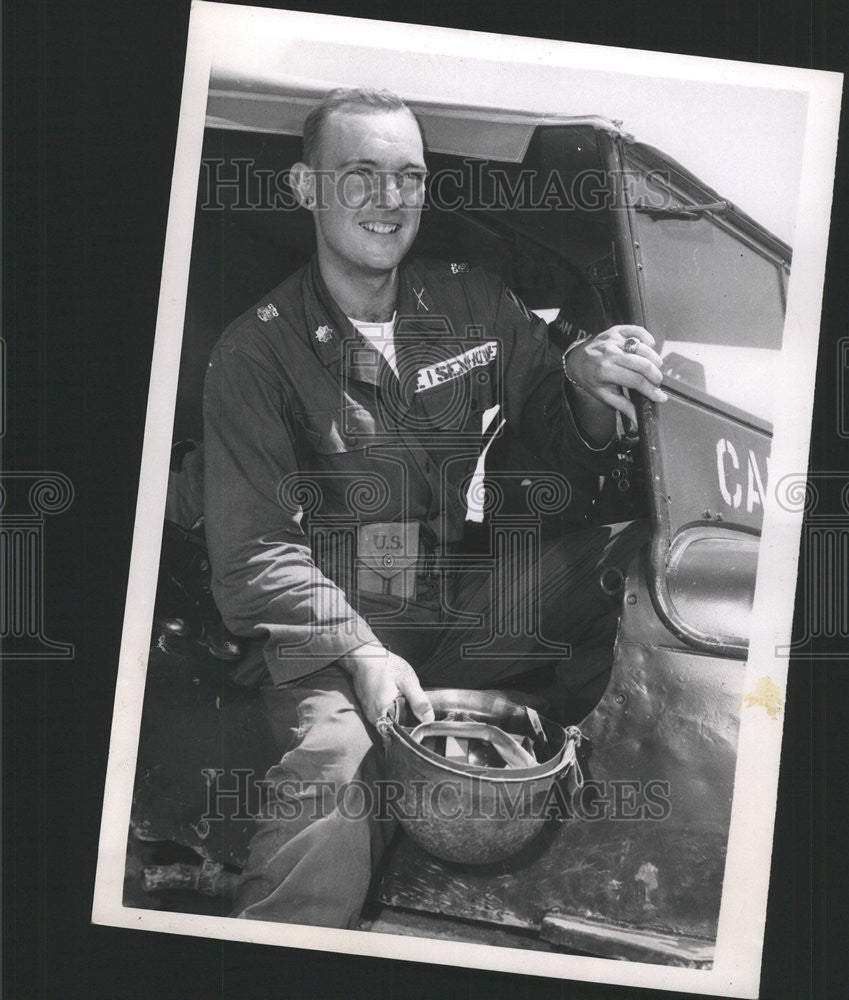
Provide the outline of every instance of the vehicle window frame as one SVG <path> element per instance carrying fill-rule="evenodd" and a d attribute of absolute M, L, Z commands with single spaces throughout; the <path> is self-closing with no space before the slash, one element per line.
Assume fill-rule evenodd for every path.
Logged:
<path fill-rule="evenodd" d="M 788 280 L 790 267 L 788 259 L 757 239 L 754 234 L 735 222 L 737 213 L 731 204 L 726 211 L 709 211 L 701 214 L 715 227 L 773 266 L 782 310 L 786 313 Z M 675 382 L 675 391 L 697 404 L 728 415 L 734 419 L 746 423 L 760 430 L 772 432 L 772 423 L 763 417 L 725 401 L 722 397 L 683 382 Z M 653 184 L 665 188 L 684 207 L 717 200 L 716 193 L 704 187 L 700 192 L 694 185 L 686 186 L 678 181 L 670 163 L 665 176 L 652 180 Z M 657 164 L 640 155 L 640 149 L 632 145 L 622 145 L 620 153 L 623 172 L 638 170 L 647 175 L 658 173 Z M 644 268 L 639 266 L 642 262 L 638 260 L 637 275 L 640 298 L 640 311 L 645 325 L 647 306 Z M 629 203 L 627 210 L 630 225 L 632 246 L 639 249 L 640 231 L 636 209 Z M 623 185 L 622 198 L 627 197 L 627 187 Z"/>
<path fill-rule="evenodd" d="M 641 455 L 651 487 L 648 491 L 651 526 L 651 535 L 646 558 L 646 581 L 651 602 L 657 616 L 669 632 L 692 649 L 715 656 L 745 660 L 748 654 L 748 637 L 706 633 L 683 618 L 672 601 L 667 574 L 669 556 L 675 542 L 685 528 L 672 537 L 669 510 L 669 498 L 660 430 L 661 413 L 657 406 L 646 398 L 640 398 L 637 408 Z M 650 170 L 659 164 L 639 155 L 639 149 L 623 138 L 609 135 L 603 138 L 614 192 L 614 227 L 618 257 L 617 263 L 629 322 L 645 326 L 646 300 L 639 250 L 639 233 L 634 205 L 625 182 L 628 169 Z M 782 304 L 786 306 L 786 275 L 789 271 L 789 258 L 755 238 L 758 232 L 757 224 L 738 213 L 730 206 L 725 216 L 709 213 L 717 224 L 777 267 Z M 701 392 L 686 384 L 665 387 L 670 395 L 677 395 L 704 409 L 709 409 L 771 435 L 772 425 L 752 414 L 744 412 L 707 393 Z M 715 192 L 688 183 L 666 185 L 682 203 L 694 205 L 719 200 Z"/>

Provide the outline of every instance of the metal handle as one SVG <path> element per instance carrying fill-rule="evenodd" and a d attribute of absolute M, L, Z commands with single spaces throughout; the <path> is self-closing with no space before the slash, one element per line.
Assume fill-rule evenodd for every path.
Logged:
<path fill-rule="evenodd" d="M 402 714 L 402 710 L 406 700 L 404 696 L 399 693 L 393 702 L 386 710 L 384 714 L 377 719 L 376 726 L 378 732 L 387 743 L 390 738 L 394 728 Z"/>

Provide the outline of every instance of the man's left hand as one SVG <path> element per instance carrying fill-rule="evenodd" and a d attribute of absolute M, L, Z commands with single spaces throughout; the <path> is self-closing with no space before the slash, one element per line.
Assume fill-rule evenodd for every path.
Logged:
<path fill-rule="evenodd" d="M 654 338 L 645 328 L 634 325 L 621 325 L 610 328 L 570 350 L 566 358 L 566 370 L 571 379 L 583 390 L 601 402 L 623 414 L 636 428 L 636 412 L 633 402 L 623 393 L 623 389 L 634 390 L 657 402 L 664 402 L 668 397 L 659 387 L 663 381 L 661 357 L 654 351 Z M 631 344 L 636 350 L 624 350 L 631 337 Z"/>

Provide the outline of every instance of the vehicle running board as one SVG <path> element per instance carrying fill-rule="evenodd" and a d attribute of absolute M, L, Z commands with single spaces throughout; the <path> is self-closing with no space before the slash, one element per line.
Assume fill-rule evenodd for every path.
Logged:
<path fill-rule="evenodd" d="M 714 960 L 715 942 L 695 938 L 615 926 L 559 913 L 550 913 L 544 917 L 540 927 L 540 937 L 556 946 L 609 958 L 702 969 L 711 968 Z"/>

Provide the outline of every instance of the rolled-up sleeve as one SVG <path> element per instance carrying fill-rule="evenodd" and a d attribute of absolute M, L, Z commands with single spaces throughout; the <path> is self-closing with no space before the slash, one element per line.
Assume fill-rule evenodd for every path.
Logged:
<path fill-rule="evenodd" d="M 274 683 L 282 684 L 318 670 L 366 642 L 377 641 L 367 623 L 353 610 L 341 589 L 317 568 L 301 524 L 302 511 L 284 495 L 283 484 L 299 473 L 292 415 L 281 378 L 225 340 L 215 348 L 207 371 L 204 390 L 205 526 L 212 567 L 213 595 L 226 625 L 237 635 L 265 639 L 263 656 Z"/>

